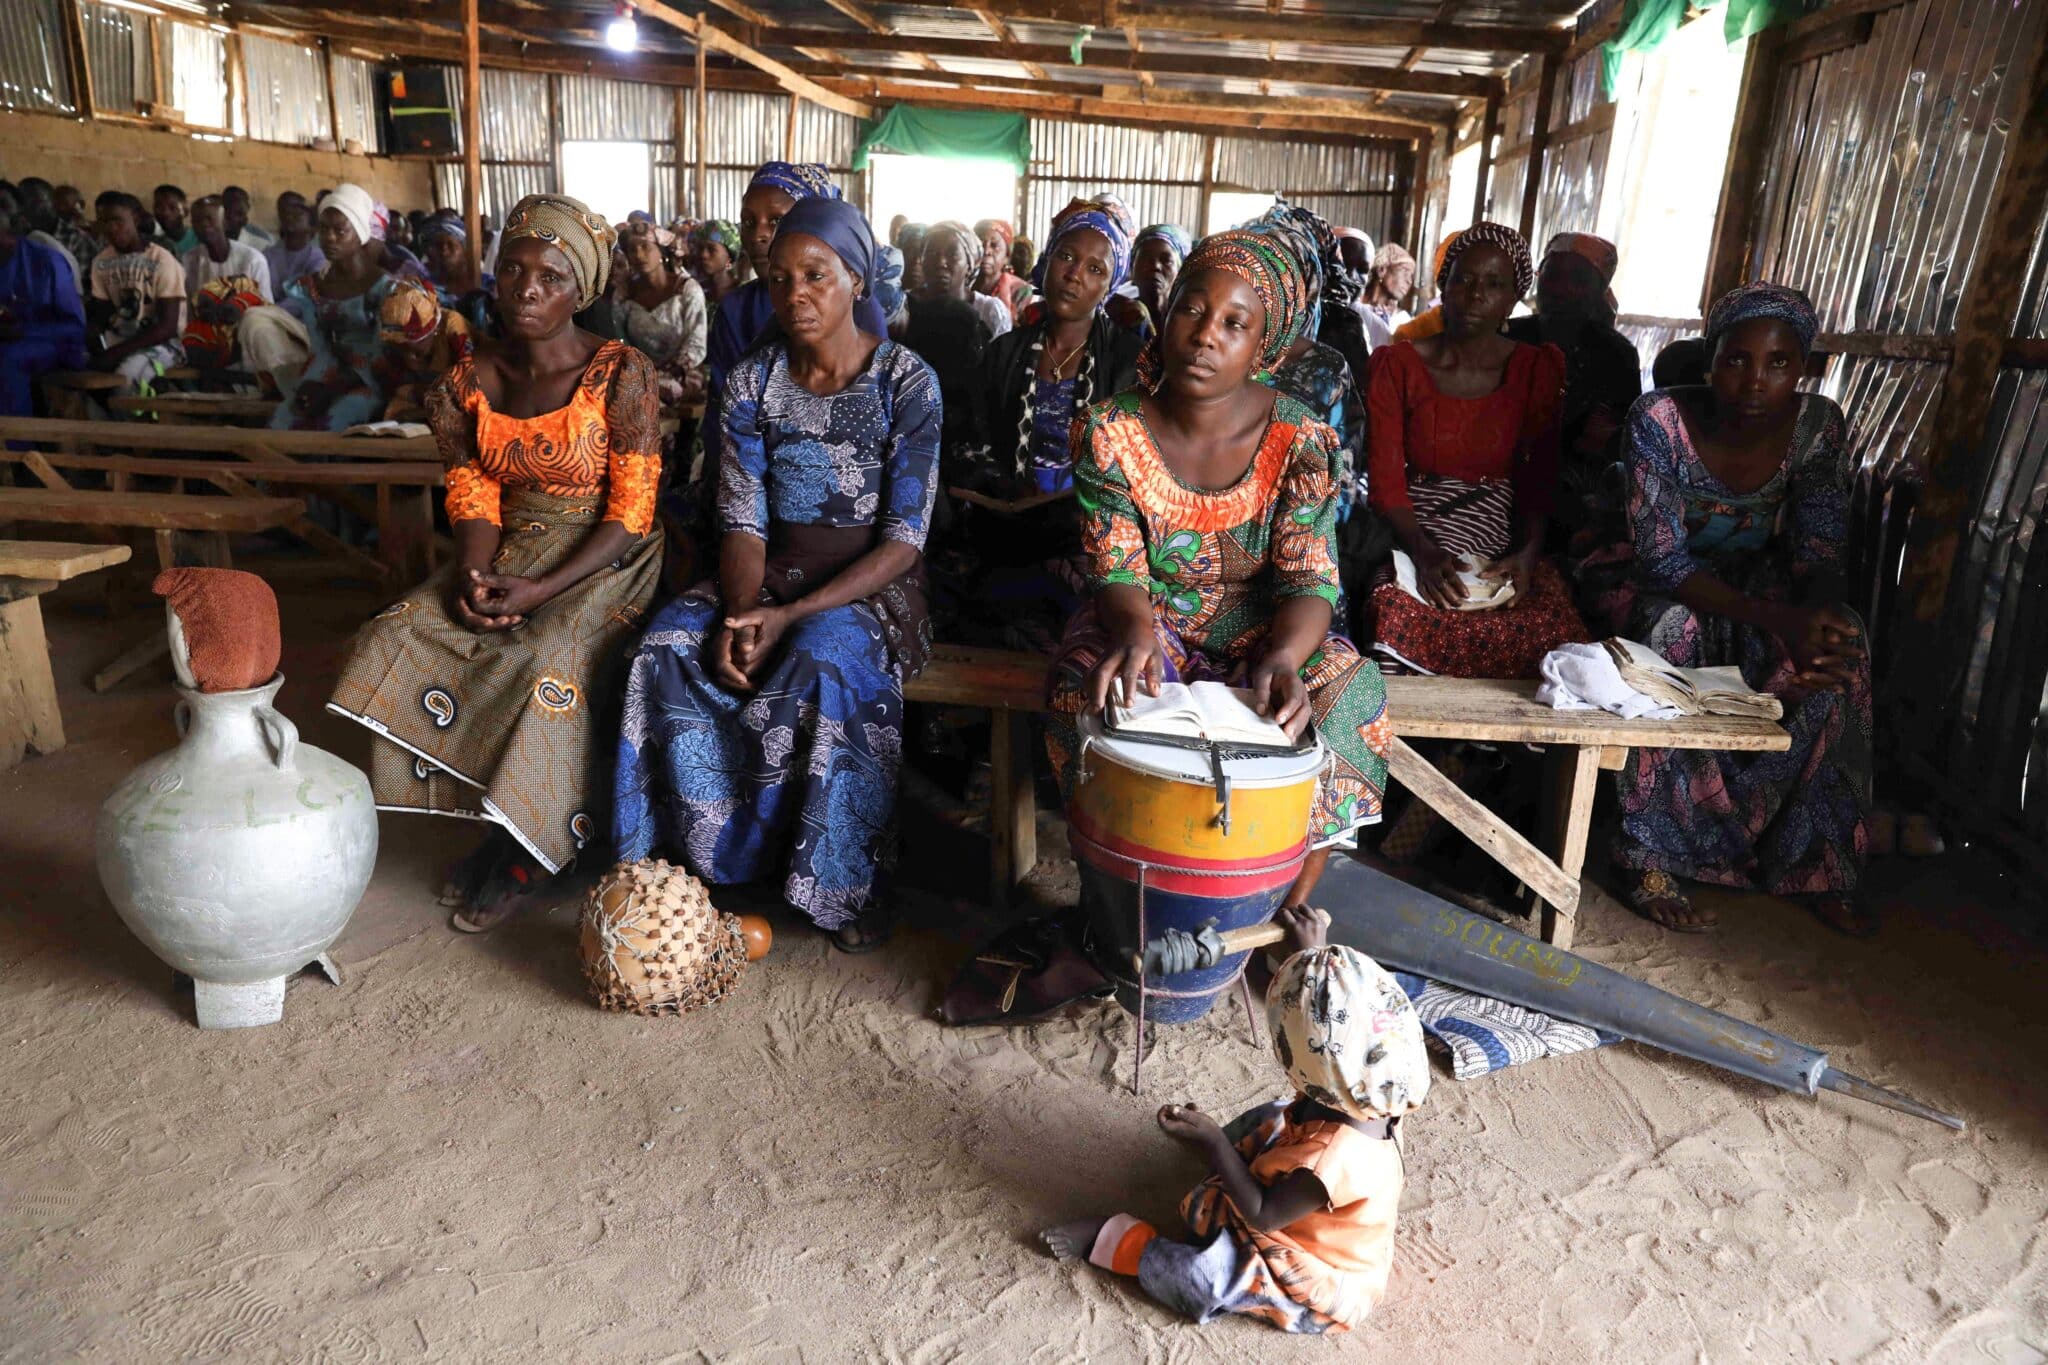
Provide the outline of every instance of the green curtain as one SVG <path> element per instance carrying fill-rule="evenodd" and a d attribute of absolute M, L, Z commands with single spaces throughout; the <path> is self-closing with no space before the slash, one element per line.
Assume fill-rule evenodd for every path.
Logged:
<path fill-rule="evenodd" d="M 1031 147 L 1028 117 L 984 111 L 935 110 L 897 104 L 867 130 L 851 164 L 856 171 L 866 169 L 871 152 L 1008 162 L 1019 175 L 1028 169 Z"/>
<path fill-rule="evenodd" d="M 1616 37 L 1603 45 L 1602 87 L 1604 96 L 1612 101 L 1625 55 L 1630 51 L 1652 52 L 1675 33 L 1691 8 L 1709 11 L 1725 3 L 1724 38 L 1731 45 L 1776 24 L 1788 21 L 1804 12 L 1803 0 L 1627 0 L 1623 25 Z"/>

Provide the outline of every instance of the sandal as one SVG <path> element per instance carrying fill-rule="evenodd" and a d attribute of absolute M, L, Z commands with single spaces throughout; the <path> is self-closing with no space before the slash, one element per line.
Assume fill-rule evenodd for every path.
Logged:
<path fill-rule="evenodd" d="M 1114 988 L 1077 945 L 1068 926 L 1057 918 L 1041 918 L 1024 922 L 1000 933 L 958 971 L 946 991 L 939 1013 L 944 1024 L 958 1026 L 987 1023 L 1021 1023 L 1047 1015 L 1079 999 L 1108 999 Z"/>
<path fill-rule="evenodd" d="M 1806 907 L 1826 926 L 1847 937 L 1857 939 L 1869 939 L 1877 934 L 1880 928 L 1877 913 L 1857 897 L 1840 893 L 1823 893 L 1800 898 Z"/>
<path fill-rule="evenodd" d="M 481 882 L 465 907 L 450 918 L 451 927 L 463 933 L 484 933 L 498 928 L 532 903 L 532 898 L 543 879 L 537 867 L 530 865 L 523 852 L 516 850 L 501 859 Z"/>
<path fill-rule="evenodd" d="M 832 947 L 843 953 L 857 955 L 873 952 L 885 945 L 892 938 L 893 922 L 879 912 L 869 911 L 834 929 L 824 930 Z"/>
<path fill-rule="evenodd" d="M 1697 910 L 1681 890 L 1676 879 L 1661 870 L 1654 869 L 1643 873 L 1627 896 L 1627 904 L 1646 920 L 1670 931 L 1684 933 L 1704 933 L 1718 927 L 1718 917 Z"/>
<path fill-rule="evenodd" d="M 443 874 L 443 882 L 437 897 L 437 903 L 445 908 L 460 909 L 468 904 L 505 850 L 497 833 L 493 831 L 465 856 L 448 865 Z"/>

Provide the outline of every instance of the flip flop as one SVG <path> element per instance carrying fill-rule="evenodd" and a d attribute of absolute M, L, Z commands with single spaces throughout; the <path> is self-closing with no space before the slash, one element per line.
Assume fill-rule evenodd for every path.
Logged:
<path fill-rule="evenodd" d="M 514 855 L 501 860 L 482 882 L 466 907 L 450 917 L 450 926 L 459 932 L 474 934 L 489 932 L 498 928 L 532 904 L 534 894 L 543 878 L 535 869 L 528 868 L 521 857 Z"/>
<path fill-rule="evenodd" d="M 878 913 L 871 912 L 857 917 L 848 924 L 831 930 L 823 930 L 833 948 L 848 955 L 861 955 L 875 951 L 887 944 L 893 935 L 893 922 Z M 850 928 L 858 931 L 863 935 L 858 941 L 850 942 L 843 937 L 845 930 Z"/>
<path fill-rule="evenodd" d="M 1673 877 L 1663 871 L 1654 869 L 1643 874 L 1628 894 L 1627 902 L 1634 911 L 1653 924 L 1672 932 L 1693 934 L 1706 933 L 1719 926 L 1718 919 L 1682 921 L 1676 919 L 1670 910 L 1656 908 L 1676 906 L 1679 913 L 1689 913 L 1694 908 Z"/>

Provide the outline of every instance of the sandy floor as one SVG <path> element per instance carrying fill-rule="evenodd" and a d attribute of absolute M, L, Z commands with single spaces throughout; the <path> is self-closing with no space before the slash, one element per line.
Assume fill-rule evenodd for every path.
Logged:
<path fill-rule="evenodd" d="M 929 903 L 888 952 L 850 960 L 793 926 L 720 1008 L 677 1022 L 601 1014 L 584 1002 L 567 906 L 482 941 L 448 932 L 428 881 L 462 827 L 387 816 L 377 880 L 337 948 L 347 984 L 297 983 L 279 1027 L 202 1034 L 163 968 L 121 926 L 99 891 L 90 851 L 96 805 L 129 766 L 171 743 L 166 670 L 96 698 L 75 684 L 146 619 L 108 616 L 76 585 L 50 602 L 71 747 L 0 776 L 0 1359 L 448 1359 L 1080 1361 L 1328 1358 L 1329 1347 L 1236 1321 L 1195 1330 L 1102 1275 L 1055 1267 L 1031 1236 L 1045 1222 L 1124 1207 L 1164 1220 L 1198 1172 L 1149 1122 L 1157 1103 L 1184 1098 L 1223 1112 L 1275 1094 L 1276 1065 L 1246 1042 L 1235 1011 L 1173 1034 L 1148 1066 L 1149 1096 L 1127 1093 L 1129 1023 L 1105 1009 L 1014 1032 L 942 1030 L 929 1011 L 977 922 Z M 1378 1359 L 2038 1361 L 2048 1357 L 2048 1133 L 2041 981 L 2040 894 L 1966 853 L 1878 870 L 1890 920 L 1875 944 L 1846 943 L 1763 898 L 1725 898 L 1723 931 L 1706 939 L 1667 937 L 1618 912 L 1594 918 L 1580 945 L 1594 959 L 1832 1050 L 1839 1065 L 1970 1117 L 1965 1136 L 1839 1098 L 1798 1099 L 1627 1045 L 1460 1084 L 1444 1076 L 1410 1129 L 1410 1175 L 1392 1293 L 1376 1320 L 1340 1349 Z M 367 597 L 293 594 L 283 704 L 310 741 L 360 761 L 363 737 L 318 711 L 345 634 Z M 973 878 L 973 845 L 919 844 Z"/>

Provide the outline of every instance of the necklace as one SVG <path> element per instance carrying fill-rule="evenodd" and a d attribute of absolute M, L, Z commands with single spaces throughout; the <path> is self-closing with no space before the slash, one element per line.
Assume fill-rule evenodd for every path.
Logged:
<path fill-rule="evenodd" d="M 1035 387 L 1038 382 L 1038 362 L 1043 353 L 1049 329 L 1039 333 L 1032 343 L 1030 362 L 1026 365 L 1017 441 L 1014 457 L 1014 472 L 1020 480 L 1030 480 L 1032 464 L 1030 445 L 1033 427 Z M 1059 371 L 1071 360 L 1076 352 L 1085 352 L 1075 383 L 1071 412 L 1080 412 L 1092 399 L 1093 387 L 1092 376 L 1096 355 L 1086 347 L 1093 334 L 1092 322 L 1089 336 L 1063 359 L 1055 370 L 1052 382 L 1057 384 Z"/>

